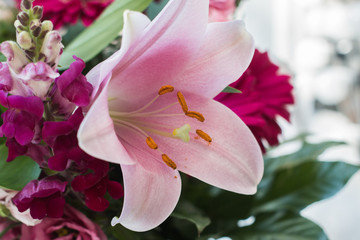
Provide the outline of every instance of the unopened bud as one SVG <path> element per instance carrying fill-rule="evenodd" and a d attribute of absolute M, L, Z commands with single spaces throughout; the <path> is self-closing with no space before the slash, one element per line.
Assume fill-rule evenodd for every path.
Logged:
<path fill-rule="evenodd" d="M 41 27 L 42 25 L 42 30 L 45 31 L 52 31 L 53 29 L 53 23 L 51 21 L 47 20 L 45 20 L 44 22 L 43 20 Z"/>
<path fill-rule="evenodd" d="M 43 44 L 39 53 L 44 55 L 46 59 L 46 62 L 51 65 L 54 64 L 55 68 L 56 67 L 59 61 L 63 46 L 61 42 L 62 39 L 60 34 L 56 31 L 49 31 L 46 35 L 44 39 Z"/>
<path fill-rule="evenodd" d="M 40 35 L 42 27 L 41 29 L 41 23 L 38 19 L 34 19 L 36 20 L 31 21 L 30 25 L 30 29 L 32 34 L 34 37 L 38 37 Z"/>
<path fill-rule="evenodd" d="M 34 6 L 33 9 L 33 14 L 35 18 L 40 19 L 42 18 L 43 14 L 43 7 L 41 6 Z"/>
<path fill-rule="evenodd" d="M 17 18 L 23 26 L 28 26 L 29 24 L 29 16 L 28 14 L 24 12 L 20 12 L 17 16 Z"/>
<path fill-rule="evenodd" d="M 19 20 L 15 20 L 14 25 L 18 33 L 19 32 L 26 30 L 25 29 L 25 28 L 21 23 Z"/>
<path fill-rule="evenodd" d="M 22 0 L 21 3 L 21 9 L 24 10 L 28 10 L 32 8 L 32 4 L 33 0 Z"/>
<path fill-rule="evenodd" d="M 32 39 L 29 33 L 25 31 L 23 31 L 17 34 L 17 42 L 20 46 L 22 48 L 25 50 L 27 50 L 31 48 L 32 46 Z"/>
<path fill-rule="evenodd" d="M 42 22 L 41 28 L 41 32 L 39 36 L 40 39 L 44 39 L 47 33 L 53 30 L 53 25 L 51 21 L 46 20 Z"/>

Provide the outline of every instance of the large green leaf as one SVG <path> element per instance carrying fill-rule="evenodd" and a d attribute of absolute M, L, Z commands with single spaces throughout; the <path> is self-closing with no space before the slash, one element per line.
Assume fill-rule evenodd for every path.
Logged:
<path fill-rule="evenodd" d="M 317 225 L 311 221 L 296 214 L 290 213 L 285 213 L 280 212 L 276 213 L 271 213 L 262 215 L 257 217 L 255 223 L 250 227 L 239 229 L 237 233 L 230 234 L 231 239 L 254 240 L 323 240 L 327 239 L 327 237 L 322 229 Z"/>
<path fill-rule="evenodd" d="M 89 61 L 91 59 L 104 49 L 107 45 L 117 37 L 122 29 L 123 25 L 123 12 L 126 10 L 142 11 L 150 4 L 151 0 L 115 0 L 90 27 L 81 32 L 77 38 L 72 41 L 69 45 L 65 47 L 64 51 L 61 57 L 60 63 L 61 69 L 66 69 L 74 61 L 72 56 L 75 55 L 81 58 L 85 61 Z"/>
<path fill-rule="evenodd" d="M 20 190 L 30 181 L 38 178 L 41 170 L 38 164 L 28 157 L 24 156 L 17 157 L 16 159 L 11 162 L 6 162 L 8 154 L 8 150 L 5 145 L 1 145 L 0 148 L 0 187 L 15 190 Z"/>
<path fill-rule="evenodd" d="M 196 227 L 199 234 L 211 223 L 210 219 L 202 214 L 196 207 L 189 203 L 184 201 L 180 202 L 179 202 L 175 210 L 171 215 L 173 217 L 180 219 L 186 220 L 193 223 Z"/>
<path fill-rule="evenodd" d="M 301 148 L 296 152 L 291 154 L 278 157 L 268 157 L 270 156 L 265 157 L 265 174 L 272 174 L 273 171 L 285 168 L 290 168 L 297 165 L 302 163 L 308 161 L 316 160 L 319 156 L 321 154 L 326 150 L 331 147 L 338 146 L 344 144 L 343 142 L 330 141 L 318 143 L 309 143 L 304 141 Z"/>
<path fill-rule="evenodd" d="M 283 169 L 275 173 L 274 177 L 269 182 L 266 186 L 266 191 L 260 195 L 256 195 L 256 200 L 253 212 L 254 215 L 260 212 L 274 211 L 284 209 L 291 210 L 297 212 L 314 202 L 322 200 L 334 195 L 340 190 L 341 190 L 350 178 L 360 167 L 342 162 L 330 162 L 308 161 L 292 168 Z"/>

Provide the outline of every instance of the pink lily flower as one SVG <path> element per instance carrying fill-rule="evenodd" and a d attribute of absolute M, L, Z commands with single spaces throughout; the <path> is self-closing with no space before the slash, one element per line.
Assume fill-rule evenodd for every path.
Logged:
<path fill-rule="evenodd" d="M 238 79 L 248 66 L 254 53 L 253 38 L 247 33 L 241 21 L 208 24 L 208 0 L 172 0 L 152 22 L 141 13 L 129 11 L 125 13 L 122 45 L 121 49 L 108 59 L 98 65 L 88 73 L 87 78 L 94 86 L 93 101 L 78 131 L 79 146 L 90 155 L 103 160 L 120 164 L 124 181 L 125 195 L 121 216 L 113 218 L 112 225 L 119 223 L 133 231 L 146 231 L 157 226 L 167 218 L 175 207 L 180 195 L 181 182 L 178 170 L 220 188 L 242 194 L 254 194 L 263 173 L 263 163 L 261 151 L 254 137 L 244 123 L 228 108 L 212 99 L 228 85 Z"/>

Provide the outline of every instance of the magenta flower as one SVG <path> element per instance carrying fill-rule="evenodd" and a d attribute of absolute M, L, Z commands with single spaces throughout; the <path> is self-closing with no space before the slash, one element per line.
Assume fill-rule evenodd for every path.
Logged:
<path fill-rule="evenodd" d="M 18 193 L 13 197 L 13 202 L 17 207 L 20 212 L 23 212 L 30 208 L 30 215 L 35 219 L 42 219 L 46 216 L 54 218 L 60 218 L 63 214 L 63 209 L 65 204 L 65 200 L 62 194 L 65 190 L 67 183 L 59 180 L 55 178 L 48 177 L 40 180 L 34 180 L 30 182 Z"/>
<path fill-rule="evenodd" d="M 91 84 L 87 81 L 86 77 L 82 73 L 83 69 L 85 68 L 85 64 L 83 60 L 74 56 L 75 61 L 70 66 L 70 68 L 63 73 L 55 81 L 55 85 L 52 91 L 51 96 L 51 102 L 52 112 L 58 115 L 68 115 L 72 113 L 77 106 L 82 107 L 87 106 L 90 102 L 90 97 L 93 89 Z"/>
<path fill-rule="evenodd" d="M 72 182 L 71 185 L 74 190 L 83 194 L 85 199 L 85 203 L 87 207 L 94 211 L 104 211 L 109 205 L 109 201 L 105 198 L 105 194 L 108 192 L 112 198 L 117 199 L 122 198 L 124 194 L 122 185 L 118 182 L 109 180 L 108 174 L 109 170 L 109 163 L 104 161 L 100 160 L 88 156 L 82 161 L 81 165 L 86 165 L 83 166 L 87 173 L 75 177 Z M 88 171 L 91 170 L 91 172 Z"/>
<path fill-rule="evenodd" d="M 263 162 L 260 149 L 249 129 L 232 111 L 212 99 L 229 84 L 239 78 L 248 66 L 254 51 L 252 38 L 246 31 L 241 21 L 208 24 L 208 0 L 172 0 L 152 22 L 143 14 L 136 12 L 125 12 L 122 45 L 121 49 L 108 59 L 98 65 L 88 73 L 87 78 L 94 86 L 94 101 L 80 126 L 78 134 L 79 146 L 90 155 L 111 162 L 120 164 L 124 180 L 125 195 L 123 208 L 120 218 L 113 218 L 112 225 L 119 223 L 135 231 L 144 231 L 154 228 L 166 219 L 173 210 L 180 196 L 181 182 L 178 170 L 218 187 L 238 193 L 254 194 L 263 172 Z"/>
<path fill-rule="evenodd" d="M 2 91 L 0 91 L 0 104 L 8 109 L 1 115 L 3 123 L 0 128 L 0 135 L 7 137 L 6 144 L 9 149 L 7 161 L 11 161 L 20 155 L 27 155 L 31 157 L 40 164 L 47 153 L 46 148 L 40 145 L 36 145 L 40 142 L 40 126 L 42 123 L 42 117 L 44 109 L 41 99 L 35 96 L 26 97 L 13 95 L 10 96 Z"/>
<path fill-rule="evenodd" d="M 21 236 L 20 240 L 38 239 L 41 240 L 64 239 L 101 240 L 106 240 L 107 238 L 99 226 L 86 217 L 84 214 L 68 205 L 66 205 L 64 210 L 64 214 L 62 218 L 48 218 L 44 219 L 41 223 L 32 227 L 24 225 L 21 226 Z"/>
<path fill-rule="evenodd" d="M 44 19 L 50 20 L 54 23 L 54 28 L 57 29 L 67 24 L 75 24 L 80 18 L 85 26 L 89 26 L 102 12 L 107 6 L 113 2 L 113 0 L 50 0 L 35 0 L 33 3 L 34 7 L 35 5 L 44 6 L 43 15 Z M 20 7 L 21 0 L 17 0 Z"/>
<path fill-rule="evenodd" d="M 232 14 L 234 14 L 236 8 L 235 1 L 236 0 L 210 0 L 209 11 L 209 21 L 212 22 L 220 22 L 229 21 L 231 18 Z"/>
<path fill-rule="evenodd" d="M 271 62 L 266 52 L 262 53 L 256 50 L 252 61 L 249 67 L 238 81 L 234 82 L 231 86 L 242 91 L 242 94 L 236 94 L 220 93 L 215 99 L 232 109 L 244 122 L 248 126 L 255 136 L 263 152 L 266 152 L 263 142 L 265 139 L 271 147 L 279 143 L 278 136 L 281 132 L 281 129 L 276 121 L 276 117 L 280 116 L 289 121 L 290 115 L 287 109 L 287 105 L 294 103 L 294 97 L 292 93 L 293 88 L 289 81 L 291 76 L 279 74 L 278 71 L 279 67 Z"/>

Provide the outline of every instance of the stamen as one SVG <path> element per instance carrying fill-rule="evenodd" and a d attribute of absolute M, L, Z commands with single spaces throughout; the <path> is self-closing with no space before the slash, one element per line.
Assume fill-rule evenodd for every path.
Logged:
<path fill-rule="evenodd" d="M 205 121 L 205 119 L 203 115 L 201 113 L 193 111 L 189 111 L 185 113 L 186 115 L 187 116 L 192 118 L 196 118 L 198 121 L 203 122 Z"/>
<path fill-rule="evenodd" d="M 178 100 L 181 106 L 184 113 L 186 114 L 188 111 L 188 107 L 186 103 L 185 99 L 182 93 L 181 92 L 177 92 L 177 94 Z"/>
<path fill-rule="evenodd" d="M 166 86 L 162 86 L 158 92 L 159 95 L 162 95 L 167 93 L 172 92 L 174 91 L 174 87 L 170 85 L 164 85 Z"/>
<path fill-rule="evenodd" d="M 154 140 L 150 137 L 150 136 L 146 138 L 146 142 L 148 146 L 152 149 L 157 149 L 158 147 Z"/>
<path fill-rule="evenodd" d="M 203 131 L 199 129 L 197 129 L 196 132 L 197 135 L 206 141 L 210 143 L 211 141 L 212 143 L 212 139 L 208 134 Z"/>
<path fill-rule="evenodd" d="M 165 154 L 160 155 L 162 156 L 162 160 L 170 167 L 175 170 L 177 167 L 177 165 Z"/>
<path fill-rule="evenodd" d="M 173 135 L 178 138 L 179 138 L 185 142 L 189 142 L 190 141 L 190 137 L 189 133 L 191 129 L 191 126 L 188 124 L 183 125 L 182 127 L 174 129 L 173 131 Z"/>

